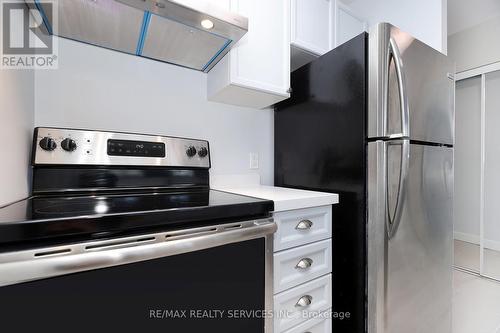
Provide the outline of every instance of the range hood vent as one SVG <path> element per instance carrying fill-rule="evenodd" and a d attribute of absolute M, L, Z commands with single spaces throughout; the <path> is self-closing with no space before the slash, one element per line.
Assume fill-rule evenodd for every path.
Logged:
<path fill-rule="evenodd" d="M 48 30 L 55 35 L 111 49 L 207 72 L 213 67 L 248 30 L 248 18 L 221 9 L 207 0 L 59 0 L 54 2 L 58 15 L 58 25 L 54 28 L 51 15 L 41 2 L 37 7 L 41 10 Z"/>

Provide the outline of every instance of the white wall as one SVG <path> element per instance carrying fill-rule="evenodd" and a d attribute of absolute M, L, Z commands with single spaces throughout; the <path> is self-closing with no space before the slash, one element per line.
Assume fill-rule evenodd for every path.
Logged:
<path fill-rule="evenodd" d="M 500 2 L 497 0 L 482 0 L 478 1 L 464 0 L 448 0 L 448 36 L 473 27 L 495 17 L 500 15 Z"/>
<path fill-rule="evenodd" d="M 364 17 L 370 26 L 382 22 L 388 22 L 396 26 L 434 48 L 444 53 L 447 51 L 447 0 L 375 0 L 340 0 L 359 16 Z"/>
<path fill-rule="evenodd" d="M 448 44 L 449 46 L 449 56 L 456 61 L 458 72 L 478 67 L 500 61 L 500 16 L 497 16 L 471 28 L 461 31 L 449 36 Z"/>
<path fill-rule="evenodd" d="M 35 122 L 36 126 L 51 126 L 98 129 L 169 135 L 206 139 L 210 141 L 212 156 L 212 175 L 260 173 L 263 184 L 273 184 L 273 112 L 269 110 L 257 110 L 207 102 L 206 97 L 206 74 L 167 64 L 120 53 L 63 39 L 59 39 L 59 70 L 38 72 L 35 76 L 35 99 L 36 103 Z M 260 170 L 249 170 L 249 156 L 250 152 L 259 154 Z"/>
<path fill-rule="evenodd" d="M 30 188 L 29 174 L 30 172 L 30 156 L 32 140 L 34 111 L 34 75 L 32 70 L 6 70 L 0 69 L 0 154 L 2 157 L 0 163 L 0 206 L 16 201 L 28 196 Z"/>

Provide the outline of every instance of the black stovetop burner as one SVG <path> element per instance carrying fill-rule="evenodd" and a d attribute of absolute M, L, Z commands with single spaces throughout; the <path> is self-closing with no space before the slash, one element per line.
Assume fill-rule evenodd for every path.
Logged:
<path fill-rule="evenodd" d="M 271 201 L 207 189 L 160 192 L 139 193 L 122 191 L 110 194 L 95 193 L 91 195 L 37 196 L 24 200 L 0 209 L 0 243 L 57 238 L 68 236 L 87 235 L 94 237 L 107 236 L 128 231 L 140 231 L 152 228 L 166 228 L 173 229 L 206 225 L 215 221 L 231 220 L 233 222 L 241 218 L 258 217 L 266 216 L 274 208 Z"/>

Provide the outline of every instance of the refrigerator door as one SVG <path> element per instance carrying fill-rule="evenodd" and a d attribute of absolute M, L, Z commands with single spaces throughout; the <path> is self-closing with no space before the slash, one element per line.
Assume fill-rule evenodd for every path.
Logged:
<path fill-rule="evenodd" d="M 454 145 L 454 110 L 450 106 L 453 101 L 453 75 L 455 71 L 454 64 L 444 55 L 390 24 L 382 23 L 370 30 L 369 45 L 369 93 L 368 138 L 389 138 L 408 137 L 416 141 Z"/>
<path fill-rule="evenodd" d="M 406 176 L 401 170 L 404 166 L 405 150 L 404 140 L 370 142 L 368 148 L 368 333 L 451 333 L 452 267 L 453 193 L 453 148 L 414 144 L 409 145 L 409 157 L 408 172 Z M 397 218 L 399 225 L 395 231 L 390 231 L 388 219 Z M 406 177 L 406 184 L 402 187 L 402 177 Z M 400 191 L 406 192 L 401 196 Z"/>

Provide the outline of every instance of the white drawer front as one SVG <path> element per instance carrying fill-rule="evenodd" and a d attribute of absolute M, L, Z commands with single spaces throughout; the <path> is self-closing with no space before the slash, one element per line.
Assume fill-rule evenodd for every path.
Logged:
<path fill-rule="evenodd" d="M 280 212 L 274 213 L 274 218 L 278 226 L 278 229 L 274 236 L 274 250 L 278 251 L 325 239 L 332 237 L 332 206 L 325 206 L 296 210 Z"/>
<path fill-rule="evenodd" d="M 288 330 L 282 333 L 332 333 L 332 321 L 331 317 L 326 319 L 311 319 L 292 328 Z"/>
<path fill-rule="evenodd" d="M 283 292 L 274 296 L 274 308 L 276 316 L 274 320 L 274 332 L 281 332 L 301 323 L 306 321 L 317 313 L 331 308 L 332 304 L 332 280 L 331 273 L 327 275 L 294 288 Z M 310 305 L 305 305 L 307 299 L 310 300 Z M 298 306 L 298 303 L 301 303 L 305 306 Z"/>
<path fill-rule="evenodd" d="M 332 239 L 325 240 L 279 252 L 274 254 L 274 292 L 277 293 L 332 272 Z"/>

